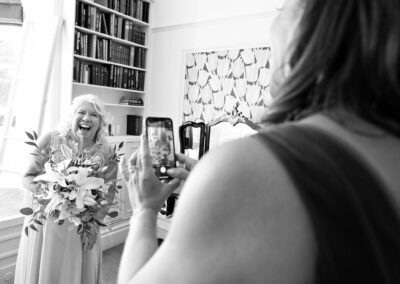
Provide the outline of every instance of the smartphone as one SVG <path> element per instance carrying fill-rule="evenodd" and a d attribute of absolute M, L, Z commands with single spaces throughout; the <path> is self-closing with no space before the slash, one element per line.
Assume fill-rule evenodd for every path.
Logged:
<path fill-rule="evenodd" d="M 174 142 L 173 125 L 171 118 L 155 117 L 147 117 L 145 122 L 146 134 L 149 144 L 149 149 L 152 160 L 152 165 L 155 170 L 155 175 L 161 180 L 169 180 L 172 178 L 167 175 L 167 169 L 176 167 L 175 152 Z"/>

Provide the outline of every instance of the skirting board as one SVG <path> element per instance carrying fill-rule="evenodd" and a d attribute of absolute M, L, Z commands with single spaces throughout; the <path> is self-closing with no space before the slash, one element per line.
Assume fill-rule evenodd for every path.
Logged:
<path fill-rule="evenodd" d="M 117 222 L 110 224 L 108 227 L 102 228 L 102 249 L 103 251 L 111 248 L 121 244 L 125 242 L 129 229 L 129 218 L 125 218 L 127 219 L 120 220 Z"/>

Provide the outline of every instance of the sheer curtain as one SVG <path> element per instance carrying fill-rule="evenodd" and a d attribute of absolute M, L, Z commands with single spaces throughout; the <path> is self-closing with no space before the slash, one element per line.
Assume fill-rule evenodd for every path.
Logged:
<path fill-rule="evenodd" d="M 65 3 L 76 1 L 66 0 L 22 0 L 24 14 L 22 47 L 15 75 L 8 98 L 4 125 L 1 129 L 0 144 L 0 191 L 4 189 L 5 185 L 20 188 L 20 174 L 26 167 L 27 160 L 32 147 L 22 143 L 28 139 L 24 132 L 35 130 L 39 135 L 56 127 L 60 118 L 63 102 L 70 100 L 65 98 L 65 84 L 63 78 L 65 74 L 64 68 L 70 68 L 62 65 L 65 60 L 65 47 L 66 37 L 64 20 L 65 16 Z M 71 78 L 68 83 L 71 85 Z M 70 55 L 72 56 L 72 49 Z"/>

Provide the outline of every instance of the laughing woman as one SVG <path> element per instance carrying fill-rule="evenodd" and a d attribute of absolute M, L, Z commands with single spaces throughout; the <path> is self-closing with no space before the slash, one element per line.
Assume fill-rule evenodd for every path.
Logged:
<path fill-rule="evenodd" d="M 99 233 L 86 243 L 87 247 L 84 249 L 79 235 L 75 229 L 69 230 L 72 224 L 67 220 L 60 226 L 50 219 L 42 226 L 38 226 L 38 232 L 30 231 L 27 237 L 23 232 L 21 239 L 16 267 L 16 284 L 46 284 L 50 283 L 67 284 L 97 284 L 102 283 L 101 264 L 102 259 L 100 239 Z M 105 128 L 107 124 L 103 103 L 94 95 L 82 95 L 74 99 L 69 117 L 59 130 L 48 133 L 38 140 L 38 151 L 48 154 L 53 162 L 58 163 L 66 159 L 64 150 L 66 146 L 73 151 L 78 151 L 84 155 L 86 159 L 90 159 L 102 167 L 113 153 L 112 148 L 105 140 Z M 22 180 L 24 187 L 32 193 L 39 193 L 40 185 L 33 181 L 48 160 L 38 156 L 34 156 Z M 116 176 L 116 164 L 108 165 L 107 174 L 111 176 Z M 114 198 L 115 187 L 111 186 L 109 190 L 110 198 Z M 31 198 L 29 206 L 35 206 Z"/>

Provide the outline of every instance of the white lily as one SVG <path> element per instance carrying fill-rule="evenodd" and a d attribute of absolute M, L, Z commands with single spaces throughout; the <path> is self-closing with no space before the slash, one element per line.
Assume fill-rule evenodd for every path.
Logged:
<path fill-rule="evenodd" d="M 83 209 L 85 205 L 91 206 L 96 205 L 96 201 L 94 200 L 95 196 L 91 194 L 91 190 L 101 188 L 104 184 L 104 179 L 95 177 L 88 177 L 89 172 L 91 171 L 90 168 L 77 168 L 73 170 L 77 172 L 68 176 L 68 181 L 74 181 L 76 185 L 77 189 L 76 194 L 71 193 L 69 197 L 71 201 L 71 199 L 76 198 L 76 204 L 78 209 Z"/>
<path fill-rule="evenodd" d="M 60 210 L 60 214 L 58 218 L 60 220 L 66 219 L 70 217 L 75 216 L 81 212 L 82 210 L 79 209 L 75 207 L 71 207 L 71 203 L 69 202 L 64 202 L 62 206 L 62 210 Z"/>
<path fill-rule="evenodd" d="M 61 185 L 63 187 L 67 187 L 64 176 L 57 171 L 51 168 L 50 164 L 48 162 L 44 164 L 45 172 L 45 173 L 34 178 L 33 181 L 42 181 L 50 183 L 57 183 Z"/>
<path fill-rule="evenodd" d="M 57 209 L 58 206 L 59 208 L 59 204 L 62 203 L 63 199 L 61 196 L 57 195 L 56 195 L 52 197 L 50 201 L 47 205 L 45 209 L 45 211 L 47 214 L 51 211 Z"/>
<path fill-rule="evenodd" d="M 57 164 L 56 169 L 57 172 L 60 173 L 64 173 L 67 169 L 71 161 L 71 159 L 68 159 L 64 160 Z"/>
<path fill-rule="evenodd" d="M 97 204 L 95 200 L 94 199 L 95 196 L 91 194 L 91 192 L 89 189 L 81 187 L 82 188 L 78 188 L 76 200 L 76 205 L 78 209 L 83 209 L 85 205 L 90 206 L 92 206 Z"/>
<path fill-rule="evenodd" d="M 79 226 L 82 222 L 81 222 L 80 218 L 76 217 L 72 217 L 72 216 L 68 218 L 69 221 L 75 224 L 75 226 Z"/>

